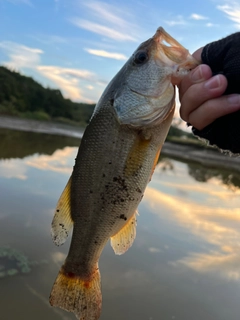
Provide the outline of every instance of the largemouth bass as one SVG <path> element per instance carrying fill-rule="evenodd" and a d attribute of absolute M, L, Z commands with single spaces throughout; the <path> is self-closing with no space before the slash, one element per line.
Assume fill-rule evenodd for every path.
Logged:
<path fill-rule="evenodd" d="M 116 254 L 122 254 L 130 248 L 136 236 L 136 222 L 137 208 L 143 196 L 144 192 L 153 172 L 172 120 L 175 102 L 175 92 L 174 85 L 191 69 L 197 66 L 197 61 L 191 56 L 187 50 L 160 27 L 153 37 L 141 44 L 126 63 L 109 84 L 97 104 L 90 122 L 86 129 L 80 145 L 72 175 L 58 202 L 52 224 L 52 235 L 54 242 L 58 245 L 64 243 L 73 225 L 73 231 L 71 243 L 68 255 L 58 275 L 53 287 L 50 298 L 51 305 L 59 307 L 74 313 L 79 320 L 96 320 L 100 317 L 102 297 L 100 286 L 100 277 L 98 262 L 103 249 L 109 239 Z"/>

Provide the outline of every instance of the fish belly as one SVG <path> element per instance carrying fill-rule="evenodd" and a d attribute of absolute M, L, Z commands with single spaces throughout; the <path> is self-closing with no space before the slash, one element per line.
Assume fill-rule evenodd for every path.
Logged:
<path fill-rule="evenodd" d="M 125 125 L 121 126 L 118 122 L 113 113 L 106 109 L 103 109 L 98 112 L 92 120 L 85 133 L 81 143 L 72 175 L 71 208 L 72 218 L 74 222 L 74 230 L 71 248 L 69 253 L 78 261 L 86 261 L 86 254 L 90 252 L 92 257 L 99 257 L 99 250 L 107 240 L 121 229 L 133 215 L 142 197 L 147 184 L 150 178 L 156 157 L 161 146 L 157 132 L 159 128 L 141 129 L 134 129 Z"/>

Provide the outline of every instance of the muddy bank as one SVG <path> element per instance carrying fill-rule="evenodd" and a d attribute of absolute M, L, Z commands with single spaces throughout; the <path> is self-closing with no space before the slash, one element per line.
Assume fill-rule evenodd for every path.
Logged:
<path fill-rule="evenodd" d="M 162 155 L 169 156 L 180 160 L 182 159 L 186 161 L 192 162 L 196 162 L 202 165 L 214 168 L 221 168 L 235 171 L 240 172 L 240 157 L 234 157 L 227 154 L 221 153 L 218 149 L 212 148 L 199 148 L 194 146 L 178 144 L 166 142 L 162 149 Z"/>
<path fill-rule="evenodd" d="M 1 116 L 0 119 L 0 128 L 4 128 L 9 129 L 25 131 L 43 133 L 57 135 L 66 136 L 70 137 L 81 138 L 83 134 L 84 130 L 83 128 L 74 127 L 72 126 L 58 123 L 50 122 L 38 121 L 36 120 L 24 119 L 12 117 L 6 117 Z"/>

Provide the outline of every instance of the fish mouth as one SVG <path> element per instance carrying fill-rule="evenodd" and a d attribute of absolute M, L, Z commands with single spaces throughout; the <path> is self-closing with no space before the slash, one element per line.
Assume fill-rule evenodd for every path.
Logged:
<path fill-rule="evenodd" d="M 176 40 L 172 37 L 160 26 L 153 37 L 153 39 L 157 45 L 156 59 L 159 59 L 167 65 L 173 67 L 173 78 L 181 78 L 185 75 L 191 70 L 198 66 L 200 63 L 190 54 L 188 50 L 184 47 Z M 177 83 L 172 83 L 175 84 Z"/>

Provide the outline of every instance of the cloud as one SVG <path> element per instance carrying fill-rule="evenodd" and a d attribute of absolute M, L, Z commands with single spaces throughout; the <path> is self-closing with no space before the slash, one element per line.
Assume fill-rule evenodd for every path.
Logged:
<path fill-rule="evenodd" d="M 85 83 L 89 81 L 93 83 L 97 83 L 97 76 L 93 73 L 89 71 L 85 70 L 65 68 L 56 66 L 38 66 L 37 69 L 42 75 L 49 79 L 59 88 L 63 91 L 65 97 L 77 100 L 83 100 L 91 103 L 94 101 L 85 97 L 80 87 L 80 79 L 82 87 Z"/>
<path fill-rule="evenodd" d="M 197 20 L 206 20 L 209 18 L 204 16 L 194 13 L 192 15 L 191 13 L 190 19 Z"/>
<path fill-rule="evenodd" d="M 44 52 L 43 50 L 36 48 L 32 48 L 19 44 L 7 41 L 0 42 L 0 48 L 7 56 L 9 60 L 1 63 L 11 69 L 21 71 L 25 69 L 29 69 L 43 76 L 47 79 L 50 80 L 53 85 L 61 89 L 65 97 L 75 100 L 88 102 L 89 103 L 93 103 L 97 101 L 102 91 L 102 85 L 106 86 L 106 81 L 99 79 L 96 74 L 87 70 L 67 68 L 56 66 L 46 66 L 41 64 L 41 56 Z M 86 88 L 94 85 L 95 89 L 88 92 L 82 90 L 82 88 Z"/>
<path fill-rule="evenodd" d="M 123 11 L 123 10 L 118 7 L 109 4 L 104 2 L 94 1 L 88 1 L 90 2 L 85 2 L 84 5 L 90 9 L 92 14 L 97 18 L 101 18 L 101 20 L 107 21 L 119 27 L 122 27 L 126 22 L 127 21 L 120 17 L 122 15 Z M 129 22 L 126 23 L 129 24 Z"/>
<path fill-rule="evenodd" d="M 116 41 L 129 41 L 136 42 L 139 34 L 137 25 L 128 21 L 134 21 L 134 16 L 129 11 L 129 9 L 117 6 L 103 2 L 97 1 L 89 1 L 87 2 L 81 3 L 83 10 L 86 9 L 87 13 L 87 20 L 81 19 L 77 17 L 71 18 L 70 20 L 72 23 L 80 28 L 87 30 L 100 35 L 105 38 L 109 38 Z M 125 19 L 122 18 L 124 15 Z"/>
<path fill-rule="evenodd" d="M 40 55 L 44 53 L 41 49 L 33 48 L 28 47 L 23 45 L 8 41 L 2 41 L 4 42 L 0 42 L 0 49 L 2 49 L 8 56 L 10 60 L 2 63 L 12 69 L 20 70 L 22 68 L 33 68 L 40 63 L 41 57 L 40 59 Z"/>
<path fill-rule="evenodd" d="M 94 23 L 89 21 L 76 18 L 74 18 L 70 20 L 73 24 L 79 27 L 106 37 L 113 39 L 117 41 L 136 41 L 136 39 L 132 36 L 126 33 L 123 33 L 119 31 L 115 30 L 110 27 L 105 26 L 100 24 Z"/>
<path fill-rule="evenodd" d="M 123 54 L 119 53 L 109 52 L 102 50 L 86 49 L 85 49 L 87 52 L 93 55 L 94 55 L 102 57 L 114 59 L 119 60 L 127 60 L 127 57 Z"/>
<path fill-rule="evenodd" d="M 185 19 L 184 21 L 184 18 L 180 15 L 175 18 L 177 19 L 171 20 L 166 20 L 164 21 L 167 25 L 171 26 L 182 25 L 186 25 L 187 23 Z"/>
<path fill-rule="evenodd" d="M 212 23 L 207 23 L 206 26 L 208 27 L 212 27 L 217 26 Z"/>
<path fill-rule="evenodd" d="M 87 85 L 86 88 L 89 90 L 93 90 L 95 88 L 91 85 Z"/>
<path fill-rule="evenodd" d="M 236 28 L 240 28 L 240 4 L 233 2 L 234 3 L 223 5 L 221 5 L 217 6 L 217 8 L 226 14 L 229 19 L 237 23 L 235 25 Z"/>
<path fill-rule="evenodd" d="M 53 35 L 47 34 L 49 35 L 43 34 L 35 34 L 28 37 L 34 39 L 34 40 L 44 44 L 67 44 L 69 42 L 69 38 L 65 38 L 57 35 Z"/>

